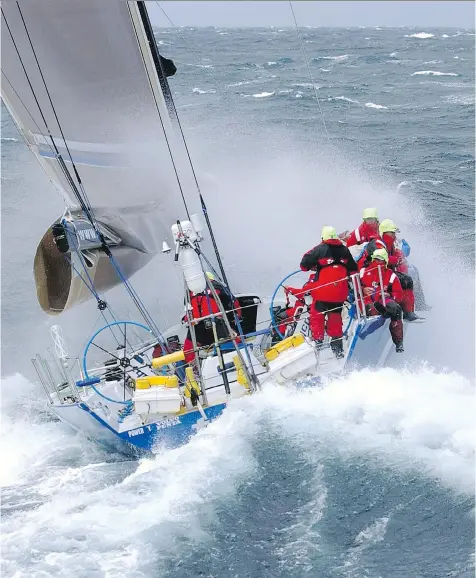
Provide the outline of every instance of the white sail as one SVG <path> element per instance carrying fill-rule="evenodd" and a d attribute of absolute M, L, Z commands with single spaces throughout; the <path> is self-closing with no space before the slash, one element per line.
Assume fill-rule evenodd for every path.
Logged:
<path fill-rule="evenodd" d="M 130 275 L 145 264 L 161 247 L 170 223 L 184 213 L 177 174 L 186 172 L 172 155 L 176 146 L 163 92 L 167 85 L 165 77 L 156 68 L 144 25 L 144 3 L 115 0 L 20 0 L 20 2 L 4 2 L 2 6 L 2 97 L 24 138 L 52 180 L 67 199 L 74 215 L 79 204 L 57 160 L 48 130 L 74 179 L 70 153 L 77 168 L 96 220 L 109 228 L 119 241 L 114 253 Z M 35 274 L 41 306 L 50 313 L 58 313 L 81 299 L 73 298 L 74 271 L 65 275 L 62 255 L 56 252 L 49 230 L 40 244 L 35 261 Z M 98 289 L 110 287 L 117 281 L 112 269 L 97 276 Z M 48 297 L 53 290 L 55 306 Z"/>

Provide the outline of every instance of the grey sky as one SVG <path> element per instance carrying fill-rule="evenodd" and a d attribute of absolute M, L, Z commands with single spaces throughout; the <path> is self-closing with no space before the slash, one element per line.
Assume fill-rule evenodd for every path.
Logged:
<path fill-rule="evenodd" d="M 434 26 L 475 28 L 475 1 L 417 1 L 413 0 L 401 1 L 378 0 L 374 1 L 323 1 L 300 0 L 292 2 L 299 26 L 416 26 L 429 27 Z M 185 1 L 171 1 L 167 0 L 160 3 L 176 26 L 219 26 L 223 27 L 258 26 L 293 26 L 293 20 L 288 1 L 261 1 L 257 0 L 239 1 L 203 1 L 199 0 Z M 153 24 L 157 26 L 170 26 L 163 14 L 153 1 L 148 1 L 147 6 Z"/>

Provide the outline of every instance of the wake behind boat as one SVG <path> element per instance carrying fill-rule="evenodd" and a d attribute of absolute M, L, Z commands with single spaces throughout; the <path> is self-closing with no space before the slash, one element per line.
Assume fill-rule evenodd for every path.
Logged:
<path fill-rule="evenodd" d="M 271 300 L 254 294 L 232 295 L 167 81 L 176 68 L 159 54 L 144 2 L 85 2 L 54 2 L 40 7 L 24 1 L 3 6 L 2 97 L 28 145 L 65 199 L 66 209 L 41 240 L 35 257 L 34 270 L 39 303 L 45 312 L 53 316 L 91 298 L 104 318 L 104 326 L 93 334 L 79 357 L 69 355 L 59 325 L 51 327 L 57 357 L 49 361 L 39 354 L 33 361 L 48 398 L 48 408 L 62 420 L 91 438 L 122 448 L 150 452 L 160 446 L 175 446 L 187 441 L 192 434 L 220 415 L 230 401 L 256 393 L 267 381 L 283 384 L 310 377 L 314 384 L 358 367 L 383 366 L 392 352 L 393 342 L 389 327 L 395 320 L 369 310 L 364 278 L 357 272 L 335 280 L 347 288 L 341 318 L 345 331 L 338 337 L 339 355 L 335 356 L 335 340 L 324 336 L 318 341 L 310 328 L 318 287 L 304 284 L 291 294 L 291 288 L 280 283 Z M 184 318 L 181 326 L 161 331 L 129 279 L 161 250 L 172 252 L 184 278 Z M 103 292 L 120 283 L 141 316 L 141 322 L 117 320 Z M 218 266 L 216 271 L 200 245 L 207 234 L 199 215 L 189 213 L 187 197 L 198 194 Z M 385 307 L 389 299 L 385 280 L 381 275 L 372 290 Z M 280 323 L 279 313 L 291 309 L 293 313 Z M 205 309 L 198 310 L 193 306 L 198 295 Z M 68 39 L 60 51 L 60 38 Z M 225 308 L 225 298 L 233 305 Z"/>

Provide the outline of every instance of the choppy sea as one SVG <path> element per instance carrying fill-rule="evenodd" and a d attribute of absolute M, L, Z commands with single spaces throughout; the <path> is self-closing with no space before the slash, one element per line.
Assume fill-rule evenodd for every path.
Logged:
<path fill-rule="evenodd" d="M 304 390 L 269 387 L 257 395 L 232 405 L 220 419 L 177 450 L 160 452 L 153 460 L 131 461 L 106 451 L 47 415 L 42 394 L 28 360 L 49 346 L 49 320 L 37 306 L 31 271 L 36 244 L 62 208 L 61 200 L 45 179 L 2 106 L 2 379 L 1 388 L 2 576 L 10 578 L 71 577 L 344 578 L 407 578 L 472 577 L 475 571 L 474 439 L 474 30 L 405 28 L 301 29 L 304 52 L 294 28 L 255 29 L 159 29 L 156 36 L 163 55 L 174 60 L 178 70 L 169 82 L 227 267 L 237 290 L 271 291 L 285 274 L 297 268 L 301 255 L 316 242 L 322 225 L 331 223 L 341 230 L 357 226 L 364 206 L 377 206 L 382 218 L 394 218 L 412 248 L 411 259 L 418 266 L 431 309 L 418 337 L 408 344 L 400 368 L 356 372 L 321 389 Z M 133 279 L 163 326 L 174 322 L 181 307 L 166 278 L 150 285 L 162 262 L 160 257 Z M 67 316 L 64 329 L 69 339 L 79 332 L 78 347 L 86 338 L 96 318 L 85 306 Z"/>

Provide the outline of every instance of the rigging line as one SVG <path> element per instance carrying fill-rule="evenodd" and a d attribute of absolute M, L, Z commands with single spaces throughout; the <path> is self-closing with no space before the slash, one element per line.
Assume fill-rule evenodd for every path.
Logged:
<path fill-rule="evenodd" d="M 132 325 L 131 328 L 131 330 L 134 335 L 138 341 L 139 344 L 142 341 L 136 330 L 134 329 L 134 325 Z M 145 351 L 142 355 L 147 358 L 149 365 L 151 364 L 151 360 L 146 352 Z M 128 308 L 127 311 L 129 318 L 130 321 L 133 322 L 133 318 Z"/>
<path fill-rule="evenodd" d="M 111 262 L 115 268 L 116 272 L 126 288 L 131 298 L 147 324 L 148 324 L 152 332 L 159 343 L 168 351 L 165 340 L 163 336 L 160 331 L 132 286 L 124 276 L 119 266 L 116 262 L 115 259 L 111 258 Z"/>
<path fill-rule="evenodd" d="M 72 189 L 73 193 L 77 198 L 82 207 L 81 199 L 77 188 L 71 176 L 57 147 L 36 95 L 35 91 L 32 85 L 27 71 L 17 45 L 15 41 L 6 17 L 2 9 L 2 15 L 3 17 L 22 67 L 27 81 L 29 85 L 41 116 L 50 137 L 56 156 L 67 181 Z M 43 131 L 40 130 L 40 132 L 44 138 Z M 31 45 L 31 38 L 30 43 Z"/>
<path fill-rule="evenodd" d="M 208 227 L 218 263 L 224 281 L 228 286 L 228 282 L 225 271 L 214 235 L 214 233 L 209 218 L 208 213 L 201 191 L 194 165 L 192 161 L 185 137 L 172 95 L 169 89 L 170 101 L 172 105 L 176 120 L 179 127 L 182 139 L 196 186 L 202 208 Z M 160 58 L 158 61 L 162 74 L 166 79 Z M 157 1 L 155 2 L 163 12 L 167 16 Z M 155 35 L 153 38 L 155 44 Z M 158 53 L 157 45 L 155 46 L 157 50 Z"/>
<path fill-rule="evenodd" d="M 14 46 L 25 75 L 27 81 L 31 90 L 41 116 L 53 145 L 56 154 L 60 153 L 57 148 L 47 122 L 40 105 L 26 69 L 21 56 L 17 45 L 15 41 L 11 30 L 4 12 L 2 8 L 1 12 Z M 23 102 L 21 103 L 25 106 Z"/>
<path fill-rule="evenodd" d="M 68 170 L 54 140 L 48 124 L 38 100 L 22 58 L 17 45 L 15 41 L 6 17 L 2 9 L 2 14 L 17 54 L 33 96 L 52 143 L 58 162 L 65 177 L 80 205 L 84 209 L 82 199 L 69 171 Z M 40 129 L 41 135 L 47 140 L 42 130 Z M 28 35 L 28 33 L 25 25 L 25 29 Z M 26 109 L 30 115 L 32 114 Z"/>
<path fill-rule="evenodd" d="M 71 259 L 64 255 L 65 259 L 71 266 L 78 276 L 86 286 L 96 299 L 98 303 L 101 301 L 99 296 L 94 287 L 91 280 L 91 287 L 78 270 Z M 100 316 L 102 315 L 104 322 L 109 326 L 109 322 L 103 310 L 100 310 Z M 117 321 L 114 315 L 108 306 L 108 309 L 113 321 Z M 111 328 L 111 332 L 117 343 L 119 346 L 119 342 L 117 338 Z M 84 269 L 85 267 L 83 262 L 81 256 L 80 259 Z M 85 273 L 89 276 L 85 268 Z"/>
<path fill-rule="evenodd" d="M 160 341 L 159 336 L 163 339 L 162 335 L 153 321 L 151 316 L 147 311 L 144 305 L 127 279 L 123 276 L 119 266 L 111 254 L 110 259 L 119 277 L 123 283 L 137 308 L 143 317 L 145 321 L 150 327 L 152 331 L 158 333 L 154 336 Z M 90 276 L 85 263 L 84 258 L 79 247 L 74 240 L 75 234 L 74 232 L 71 236 L 75 251 L 79 258 L 90 284 L 90 286 L 76 269 L 71 260 L 71 265 L 94 296 L 99 303 L 100 298 L 94 287 L 94 283 Z M 110 315 L 114 321 L 117 321 L 111 309 L 108 307 Z M 105 323 L 108 323 L 108 319 L 104 316 Z"/>
<path fill-rule="evenodd" d="M 186 46 L 193 54 L 199 63 L 203 68 L 214 84 L 221 93 L 225 98 L 230 99 L 230 95 L 225 92 L 220 86 L 212 75 L 205 66 L 200 58 L 196 53 L 191 45 L 187 41 L 179 29 L 173 22 L 167 14 L 163 8 L 157 0 L 154 0 L 156 4 L 173 27 L 178 33 Z"/>
<path fill-rule="evenodd" d="M 48 140 L 42 130 L 29 110 L 24 102 L 21 98 L 11 82 L 3 70 L 1 72 L 10 86 L 12 90 L 15 94 L 17 98 L 22 105 L 34 124 L 38 130 L 39 134 L 45 139 L 45 143 L 50 149 L 53 154 L 56 155 L 57 151 L 49 144 Z M 22 133 L 23 140 L 24 139 L 28 146 L 30 146 L 28 142 Z M 41 114 L 41 108 L 40 111 Z"/>
<path fill-rule="evenodd" d="M 186 141 L 184 134 L 177 111 L 175 105 L 175 104 L 171 94 L 171 101 L 182 138 L 187 155 L 199 195 L 201 195 L 201 191 L 196 174 L 193 163 L 192 162 L 191 157 Z M 164 14 L 174 27 L 176 26 L 173 23 L 169 18 L 157 0 L 156 1 L 157 6 L 161 9 Z M 159 64 L 163 75 L 165 75 L 159 58 Z M 195 56 L 196 56 L 192 49 L 191 49 Z M 200 61 L 198 57 L 196 58 Z M 154 39 L 155 42 L 155 36 Z"/>
<path fill-rule="evenodd" d="M 56 111 L 39 62 L 25 21 L 18 0 L 16 4 L 25 29 L 26 34 L 41 77 L 54 115 L 64 143 L 65 147 L 70 159 L 79 186 L 84 196 L 83 202 L 87 207 L 86 214 L 90 220 L 94 228 L 95 226 L 92 216 L 92 209 L 78 171 L 74 162 Z"/>
<path fill-rule="evenodd" d="M 140 47 L 140 43 L 138 34 L 131 15 L 131 18 L 139 49 L 143 62 L 144 66 L 149 82 L 152 94 L 156 107 L 162 128 L 173 167 L 184 206 L 185 208 L 188 219 L 190 219 L 190 215 L 188 207 L 181 182 L 179 177 L 178 170 L 175 163 L 172 152 L 168 137 L 166 132 L 165 127 L 160 110 L 159 104 L 157 101 L 153 87 L 152 79 L 151 79 L 145 60 L 144 56 Z M 142 24 L 144 26 L 143 21 Z M 164 97 L 165 100 L 165 94 Z"/>
<path fill-rule="evenodd" d="M 316 100 L 318 104 L 319 109 L 321 118 L 324 128 L 327 139 L 329 143 L 331 143 L 326 124 L 319 98 L 318 99 L 317 89 L 314 82 L 312 75 L 308 57 L 302 38 L 292 4 L 292 1 L 290 0 L 289 4 L 293 17 L 295 25 L 296 30 L 300 41 L 302 51 L 304 56 L 308 71 L 311 82 L 313 86 L 314 91 Z"/>
<path fill-rule="evenodd" d="M 46 175 L 50 182 L 61 197 L 67 208 L 68 204 L 68 200 L 60 186 L 56 183 L 48 173 L 45 166 L 31 149 L 32 145 L 23 133 L 23 130 L 17 127 L 20 135 L 25 144 L 32 153 L 34 158 Z M 51 145 L 34 118 L 17 92 L 3 70 L 1 72 L 15 94 L 19 101 L 23 106 L 41 135 L 45 140 L 45 144 L 49 147 L 52 153 L 56 156 L 56 152 Z"/>

